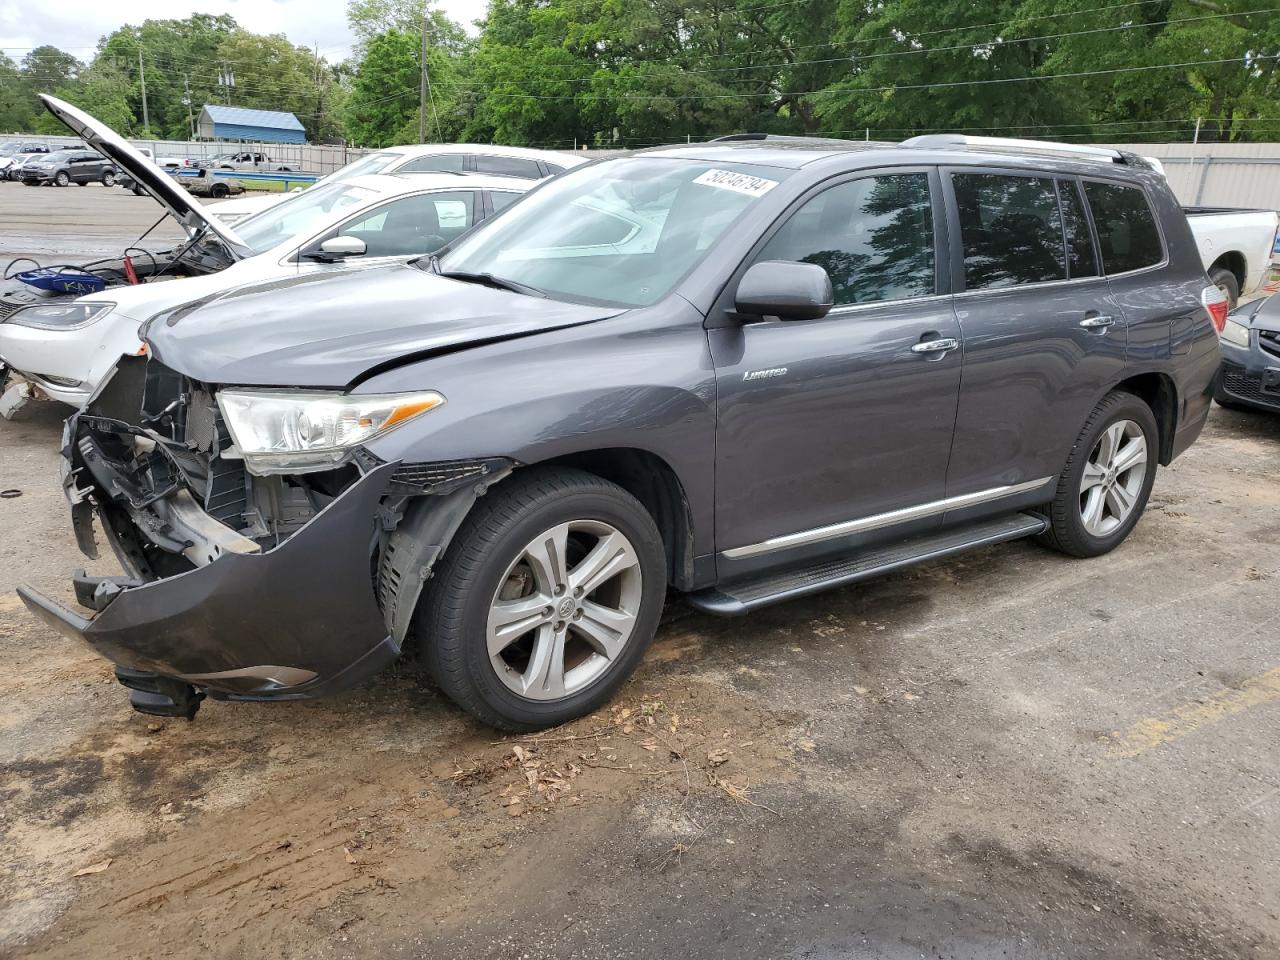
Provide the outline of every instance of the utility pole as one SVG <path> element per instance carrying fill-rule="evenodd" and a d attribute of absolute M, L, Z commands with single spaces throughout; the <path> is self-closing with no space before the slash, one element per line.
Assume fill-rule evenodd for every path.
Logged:
<path fill-rule="evenodd" d="M 145 71 L 142 52 L 141 48 L 139 48 L 138 57 L 138 61 L 140 76 L 144 129 L 148 136 L 150 135 L 149 122 L 148 105 L 146 87 Z"/>
<path fill-rule="evenodd" d="M 184 102 L 187 108 L 189 125 L 189 139 L 195 140 L 195 131 L 193 115 L 192 101 L 189 78 L 189 73 L 184 74 Z"/>
<path fill-rule="evenodd" d="M 321 65 L 318 50 L 318 42 L 313 41 L 315 68 L 316 105 L 315 120 L 316 139 L 318 143 L 323 132 L 322 123 L 322 113 L 323 109 L 321 79 Z"/>
<path fill-rule="evenodd" d="M 426 143 L 427 84 L 428 26 L 428 19 L 425 7 L 424 8 L 422 22 L 421 54 L 420 89 L 419 131 L 419 143 Z"/>

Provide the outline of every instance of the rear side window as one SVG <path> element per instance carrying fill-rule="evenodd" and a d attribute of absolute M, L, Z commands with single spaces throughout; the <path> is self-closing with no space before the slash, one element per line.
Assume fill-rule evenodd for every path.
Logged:
<path fill-rule="evenodd" d="M 812 263 L 823 267 L 830 277 L 837 306 L 924 297 L 934 292 L 934 235 L 928 176 L 922 172 L 868 177 L 843 183 L 825 190 L 804 204 L 769 241 L 755 260 L 779 260 Z"/>
<path fill-rule="evenodd" d="M 1099 275 L 1096 257 L 1084 209 L 1075 184 L 1070 181 L 1059 181 L 1058 185 L 1067 247 L 1069 274 L 1071 278 L 1094 277 Z"/>
<path fill-rule="evenodd" d="M 476 172 L 498 175 L 510 176 L 528 179 L 541 179 L 542 175 L 537 162 L 520 158 L 483 155 L 477 155 L 475 159 Z"/>
<path fill-rule="evenodd" d="M 952 179 L 959 215 L 964 262 L 965 288 L 969 290 L 997 288 L 1066 279 L 1065 249 L 1054 179 L 990 174 L 954 174 Z"/>
<path fill-rule="evenodd" d="M 420 157 L 411 161 L 398 168 L 395 172 L 400 173 L 457 172 L 464 171 L 465 155 L 458 153 Z"/>
<path fill-rule="evenodd" d="M 1084 188 L 1097 230 L 1104 270 L 1109 276 L 1156 265 L 1164 259 L 1163 247 L 1154 216 L 1144 192 L 1139 188 L 1101 182 L 1086 182 Z"/>

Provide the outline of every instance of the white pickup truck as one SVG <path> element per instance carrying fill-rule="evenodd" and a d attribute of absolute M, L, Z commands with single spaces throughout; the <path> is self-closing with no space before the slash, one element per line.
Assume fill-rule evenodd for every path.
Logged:
<path fill-rule="evenodd" d="M 1228 297 L 1233 309 L 1241 297 L 1257 291 L 1268 279 L 1280 218 L 1275 211 L 1225 208 L 1189 207 L 1184 208 L 1206 271 L 1211 279 Z"/>
<path fill-rule="evenodd" d="M 227 170 L 253 172 L 264 172 L 277 171 L 288 172 L 294 169 L 290 164 L 276 161 L 263 152 L 244 151 L 218 154 L 206 160 L 197 161 L 194 165 L 217 170 Z"/>

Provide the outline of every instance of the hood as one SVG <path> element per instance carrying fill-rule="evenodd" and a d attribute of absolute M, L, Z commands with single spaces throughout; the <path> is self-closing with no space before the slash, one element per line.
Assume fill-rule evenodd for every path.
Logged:
<path fill-rule="evenodd" d="M 154 358 L 172 369 L 206 383 L 230 385 L 337 388 L 354 386 L 373 373 L 452 349 L 589 323 L 619 314 L 617 307 L 587 306 L 528 296 L 437 276 L 404 264 L 356 271 L 313 273 L 232 288 L 156 316 L 142 330 Z"/>
<path fill-rule="evenodd" d="M 1274 295 L 1260 300 L 1254 301 L 1236 308 L 1230 315 L 1231 319 L 1246 326 L 1251 326 L 1256 329 L 1271 331 L 1280 331 L 1280 295 Z"/>
<path fill-rule="evenodd" d="M 113 131 L 83 111 L 51 95 L 39 94 L 40 99 L 47 109 L 90 147 L 114 163 L 118 169 L 126 173 L 169 212 L 191 237 L 202 228 L 206 228 L 220 239 L 237 260 L 252 254 L 229 226 L 218 221 L 156 165 Z"/>

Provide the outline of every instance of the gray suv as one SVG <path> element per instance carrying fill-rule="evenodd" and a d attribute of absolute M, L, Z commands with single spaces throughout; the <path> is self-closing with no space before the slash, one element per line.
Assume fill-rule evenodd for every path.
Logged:
<path fill-rule="evenodd" d="M 94 517 L 127 576 L 74 578 L 82 615 L 23 588 L 32 611 L 113 661 L 138 710 L 191 717 L 203 696 L 244 700 L 308 698 L 357 683 L 413 648 L 449 697 L 494 727 L 525 731 L 566 721 L 603 703 L 633 671 L 654 635 L 669 586 L 703 611 L 731 615 L 972 548 L 1029 536 L 1077 558 L 1107 553 L 1125 539 L 1144 510 L 1156 473 L 1196 440 L 1208 413 L 1226 301 L 1206 277 L 1184 215 L 1162 176 L 1135 155 L 927 137 L 893 147 L 763 140 L 662 149 L 590 163 L 548 181 L 434 258 L 375 270 L 307 275 L 233 290 L 152 318 L 143 331 L 150 356 L 125 358 L 67 430 L 65 484 L 81 549 L 95 556 Z"/>

